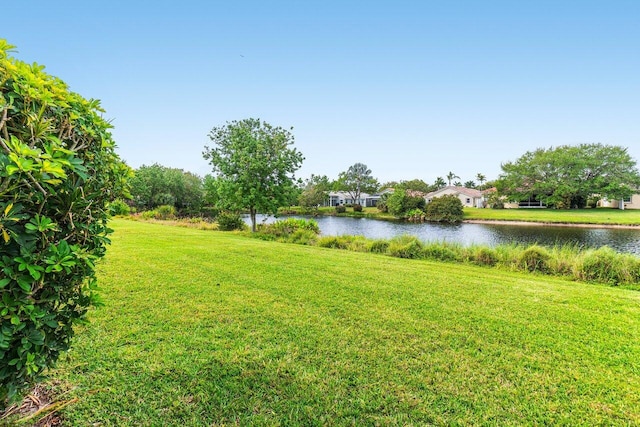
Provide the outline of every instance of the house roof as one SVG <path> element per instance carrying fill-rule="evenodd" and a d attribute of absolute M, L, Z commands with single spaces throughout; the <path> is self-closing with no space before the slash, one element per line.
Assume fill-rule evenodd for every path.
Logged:
<path fill-rule="evenodd" d="M 479 190 L 456 186 L 447 186 L 433 192 L 428 193 L 425 197 L 430 198 L 434 197 L 446 191 L 447 190 L 452 191 L 466 196 L 475 198 L 479 198 L 483 197 L 483 193 Z"/>

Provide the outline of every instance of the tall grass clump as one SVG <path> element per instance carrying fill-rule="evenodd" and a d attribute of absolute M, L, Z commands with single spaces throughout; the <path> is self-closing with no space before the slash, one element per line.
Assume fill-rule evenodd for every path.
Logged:
<path fill-rule="evenodd" d="M 517 261 L 517 265 L 520 269 L 531 272 L 541 272 L 545 273 L 549 271 L 549 267 L 548 262 L 551 256 L 550 255 L 549 250 L 544 247 L 536 245 L 531 245 L 519 254 Z"/>
<path fill-rule="evenodd" d="M 325 236 L 318 239 L 317 244 L 318 246 L 326 248 L 340 249 L 361 252 L 370 252 L 371 242 L 363 236 L 347 235 L 340 236 Z"/>
<path fill-rule="evenodd" d="M 463 257 L 462 252 L 462 247 L 460 246 L 445 242 L 433 242 L 424 245 L 422 252 L 425 259 L 430 259 L 438 261 L 450 262 L 461 261 Z"/>
<path fill-rule="evenodd" d="M 471 246 L 465 251 L 465 255 L 464 259 L 471 263 L 478 265 L 485 266 L 494 266 L 498 263 L 499 259 L 498 254 L 495 249 L 489 247 L 483 246 Z"/>
<path fill-rule="evenodd" d="M 274 240 L 282 242 L 309 245 L 315 242 L 320 231 L 317 222 L 313 220 L 309 220 L 292 218 L 288 218 L 269 224 L 260 224 L 256 233 L 252 233 L 255 237 L 267 240 Z"/>
<path fill-rule="evenodd" d="M 576 263 L 575 274 L 578 279 L 593 282 L 606 283 L 611 285 L 630 284 L 637 283 L 640 279 L 640 259 L 631 255 L 617 253 L 612 249 L 606 246 L 595 250 L 590 250 L 584 253 L 580 261 Z"/>
<path fill-rule="evenodd" d="M 418 237 L 407 235 L 403 235 L 391 239 L 388 248 L 388 254 L 394 257 L 412 259 L 424 259 L 423 245 L 421 241 L 416 238 Z"/>

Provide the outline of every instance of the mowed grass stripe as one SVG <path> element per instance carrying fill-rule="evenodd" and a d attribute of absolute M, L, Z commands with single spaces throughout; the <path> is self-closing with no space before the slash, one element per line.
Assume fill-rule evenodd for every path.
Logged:
<path fill-rule="evenodd" d="M 71 355 L 50 376 L 81 401 L 65 409 L 64 416 L 69 425 L 238 425 L 520 425 L 524 424 L 619 425 L 640 424 L 640 292 L 469 266 L 397 259 L 378 255 L 267 242 L 238 235 L 116 220 L 112 247 L 99 269 L 105 306 L 90 313 L 91 324 L 79 331 Z"/>

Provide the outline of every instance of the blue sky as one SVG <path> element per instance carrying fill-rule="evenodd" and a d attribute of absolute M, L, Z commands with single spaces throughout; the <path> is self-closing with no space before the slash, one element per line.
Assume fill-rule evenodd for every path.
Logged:
<path fill-rule="evenodd" d="M 85 97 L 100 99 L 115 127 L 113 133 L 121 157 L 132 167 L 156 163 L 205 175 L 211 169 L 201 155 L 211 129 L 229 121 L 252 117 L 294 130 L 295 146 L 307 157 L 297 176 L 325 174 L 333 178 L 356 162 L 366 163 L 380 181 L 420 178 L 430 183 L 451 171 L 466 181 L 481 173 L 493 180 L 500 172 L 500 165 L 538 147 L 597 142 L 627 147 L 634 160 L 640 157 L 640 1 L 487 0 L 393 1 L 113 1 L 105 2 L 32 0 L 3 4 L 1 36 L 17 47 L 16 57 L 27 62 L 38 62 Z"/>

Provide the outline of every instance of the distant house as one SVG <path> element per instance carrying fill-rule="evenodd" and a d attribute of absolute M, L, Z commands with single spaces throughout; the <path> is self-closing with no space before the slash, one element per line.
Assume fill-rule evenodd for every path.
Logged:
<path fill-rule="evenodd" d="M 640 193 L 636 193 L 629 197 L 624 199 L 614 200 L 608 200 L 606 197 L 598 201 L 598 206 L 603 207 L 615 208 L 622 209 L 640 209 Z"/>
<path fill-rule="evenodd" d="M 480 208 L 485 207 L 485 200 L 484 193 L 479 190 L 456 186 L 447 186 L 429 193 L 424 196 L 427 204 L 431 202 L 435 198 L 447 195 L 454 195 L 459 198 L 465 207 L 478 207 Z"/>
<path fill-rule="evenodd" d="M 361 193 L 359 199 L 355 200 L 352 197 L 348 192 L 340 191 L 330 192 L 328 200 L 325 202 L 324 206 L 338 206 L 359 204 L 364 207 L 376 207 L 383 194 L 393 192 L 393 189 L 386 189 L 381 192 L 374 194 Z"/>

